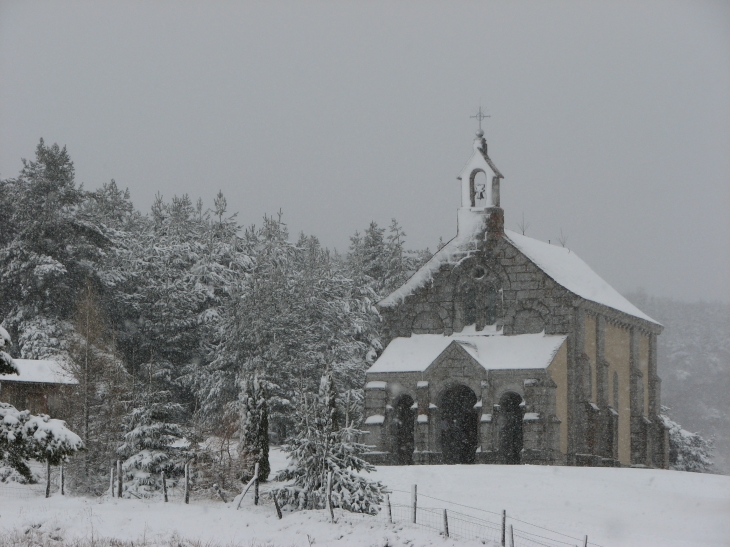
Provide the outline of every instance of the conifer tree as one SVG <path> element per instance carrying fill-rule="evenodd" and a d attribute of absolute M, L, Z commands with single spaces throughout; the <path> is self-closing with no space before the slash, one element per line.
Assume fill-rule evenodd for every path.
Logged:
<path fill-rule="evenodd" d="M 187 446 L 184 429 L 180 422 L 184 412 L 183 406 L 172 399 L 167 380 L 169 372 L 163 364 L 153 361 L 143 367 L 144 377 L 140 395 L 133 408 L 126 418 L 124 440 L 117 452 L 126 458 L 122 465 L 125 478 L 125 490 L 131 492 L 140 497 L 150 497 L 162 488 L 161 475 L 162 470 L 166 473 L 166 477 L 174 479 L 181 476 L 184 470 L 184 463 L 190 456 Z"/>
<path fill-rule="evenodd" d="M 355 512 L 373 514 L 377 513 L 386 488 L 382 483 L 370 480 L 360 475 L 361 471 L 370 472 L 376 469 L 361 457 L 369 448 L 356 440 L 363 433 L 347 422 L 344 427 L 339 427 L 339 416 L 335 385 L 331 374 L 327 373 L 321 379 L 318 397 L 302 394 L 296 434 L 288 443 L 285 449 L 289 454 L 290 466 L 278 474 L 277 480 L 290 482 L 285 486 L 271 492 L 288 509 L 320 509 L 326 507 L 327 473 L 332 472 L 332 506 Z"/>
<path fill-rule="evenodd" d="M 241 421 L 239 451 L 240 458 L 243 465 L 243 474 L 241 478 L 243 482 L 248 482 L 253 476 L 255 464 L 259 463 L 259 477 L 260 481 L 266 481 L 271 470 L 269 460 L 268 414 L 266 394 L 262 381 L 255 374 L 242 381 L 240 400 L 240 409 Z"/>
<path fill-rule="evenodd" d="M 662 406 L 662 413 L 659 417 L 669 432 L 669 458 L 670 468 L 675 470 L 701 473 L 710 471 L 713 465 L 712 455 L 714 448 L 714 438 L 705 439 L 700 434 L 687 431 L 679 424 L 671 419 L 667 414 L 669 408 Z"/>
<path fill-rule="evenodd" d="M 18 372 L 17 367 L 9 354 L 4 351 L 5 348 L 11 344 L 11 339 L 8 333 L 4 328 L 0 326 L 0 374 L 17 374 Z"/>

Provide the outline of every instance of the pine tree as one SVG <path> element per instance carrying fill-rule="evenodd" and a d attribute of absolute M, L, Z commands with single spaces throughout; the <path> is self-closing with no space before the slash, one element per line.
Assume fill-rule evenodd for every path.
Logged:
<path fill-rule="evenodd" d="M 256 374 L 243 380 L 240 397 L 240 411 L 241 419 L 239 449 L 239 454 L 243 467 L 243 474 L 241 478 L 242 482 L 248 482 L 253 476 L 255 464 L 259 463 L 259 477 L 260 481 L 266 481 L 271 471 L 269 459 L 268 413 L 267 406 L 266 393 L 261 381 Z"/>
<path fill-rule="evenodd" d="M 130 413 L 126 418 L 124 441 L 117 451 L 126 458 L 122 465 L 125 477 L 125 490 L 141 497 L 151 497 L 162 488 L 161 471 L 165 471 L 166 477 L 174 479 L 181 476 L 184 470 L 184 463 L 190 456 L 187 446 L 184 429 L 180 422 L 184 412 L 183 405 L 172 401 L 171 392 L 167 389 L 169 372 L 161 363 L 152 361 L 143 367 L 145 376 L 141 394 Z"/>
<path fill-rule="evenodd" d="M 10 355 L 2 349 L 0 349 L 0 374 L 18 374 L 18 369 Z M 11 339 L 7 331 L 0 326 L 0 348 L 5 348 L 11 344 Z"/>
<path fill-rule="evenodd" d="M 675 422 L 666 414 L 670 409 L 662 406 L 663 414 L 659 416 L 665 426 L 669 431 L 669 452 L 670 468 L 675 470 L 704 473 L 709 472 L 713 464 L 712 459 L 712 453 L 714 449 L 714 439 L 705 439 L 697 433 L 688 432 L 679 424 Z"/>
<path fill-rule="evenodd" d="M 64 341 L 69 328 L 68 319 L 72 315 L 76 296 L 86 278 L 96 279 L 99 271 L 98 265 L 108 241 L 99 227 L 80 216 L 80 207 L 85 198 L 85 193 L 75 185 L 73 164 L 67 151 L 56 144 L 47 147 L 42 139 L 36 149 L 35 161 L 23 160 L 23 168 L 17 178 L 3 181 L 2 188 L 3 227 L 9 231 L 1 236 L 4 244 L 0 249 L 0 294 L 4 295 L 0 305 L 0 314 L 7 317 L 6 322 L 14 333 L 23 358 L 41 358 L 54 356 L 65 351 Z"/>
<path fill-rule="evenodd" d="M 290 466 L 277 475 L 277 481 L 290 481 L 286 486 L 273 490 L 272 494 L 288 509 L 320 509 L 326 506 L 327 473 L 332 473 L 332 506 L 355 512 L 374 514 L 378 512 L 385 488 L 382 483 L 369 480 L 359 474 L 363 471 L 370 472 L 376 469 L 362 458 L 362 454 L 369 448 L 355 440 L 363 433 L 347 422 L 344 427 L 339 427 L 339 414 L 337 406 L 337 394 L 332 376 L 326 373 L 321 379 L 319 392 L 316 398 L 303 393 L 299 412 L 297 432 L 284 449 L 289 453 Z"/>

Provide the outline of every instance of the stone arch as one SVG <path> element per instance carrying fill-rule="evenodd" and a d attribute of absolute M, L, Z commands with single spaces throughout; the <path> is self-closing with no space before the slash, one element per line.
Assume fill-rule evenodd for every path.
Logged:
<path fill-rule="evenodd" d="M 474 407 L 477 401 L 477 396 L 473 389 L 464 383 L 454 383 L 443 390 L 439 398 L 440 419 L 439 430 L 439 441 L 444 463 L 451 464 L 469 464 L 475 462 L 478 439 L 478 411 Z"/>
<path fill-rule="evenodd" d="M 488 196 L 490 191 L 489 186 L 488 188 L 489 182 L 486 172 L 481 168 L 477 168 L 472 171 L 469 177 L 469 183 L 470 201 L 471 207 L 476 207 L 477 199 L 482 199 L 484 200 L 486 207 L 489 202 Z M 484 181 L 483 196 L 479 198 L 478 192 L 482 188 L 477 188 L 478 184 L 480 187 L 482 183 L 477 181 L 477 175 L 481 173 L 484 175 Z"/>
<path fill-rule="evenodd" d="M 521 455 L 523 447 L 523 424 L 524 408 L 522 395 L 514 391 L 505 391 L 501 396 L 499 400 L 499 416 L 498 420 L 499 436 L 499 450 L 500 460 L 506 464 L 517 464 L 521 463 Z"/>
<path fill-rule="evenodd" d="M 546 305 L 539 301 L 524 301 L 518 303 L 518 306 L 507 313 L 505 317 L 505 325 L 510 325 L 505 334 L 521 334 L 538 333 L 547 329 L 548 320 L 550 313 Z"/>
<path fill-rule="evenodd" d="M 441 315 L 430 310 L 417 313 L 412 322 L 411 330 L 413 334 L 438 334 L 443 333 L 444 327 Z"/>
<path fill-rule="evenodd" d="M 413 462 L 413 454 L 415 446 L 415 439 L 414 435 L 415 423 L 414 399 L 408 393 L 402 393 L 396 397 L 394 402 L 391 425 L 391 451 L 398 465 L 411 465 Z"/>

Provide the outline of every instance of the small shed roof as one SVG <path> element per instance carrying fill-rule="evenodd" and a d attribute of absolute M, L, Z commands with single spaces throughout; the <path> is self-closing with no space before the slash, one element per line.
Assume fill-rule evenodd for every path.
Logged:
<path fill-rule="evenodd" d="M 50 360 L 38 360 L 14 359 L 13 360 L 20 374 L 0 374 L 0 382 L 46 383 L 47 384 L 62 384 L 71 385 L 79 383 L 56 361 Z"/>
<path fill-rule="evenodd" d="M 568 336 L 562 335 L 545 335 L 544 333 L 503 336 L 500 332 L 485 334 L 477 333 L 472 335 L 473 329 L 466 327 L 465 332 L 446 336 L 438 334 L 425 334 L 395 338 L 366 373 L 411 372 L 423 372 L 452 344 L 458 344 L 478 363 L 486 370 L 544 369 L 548 367 Z"/>

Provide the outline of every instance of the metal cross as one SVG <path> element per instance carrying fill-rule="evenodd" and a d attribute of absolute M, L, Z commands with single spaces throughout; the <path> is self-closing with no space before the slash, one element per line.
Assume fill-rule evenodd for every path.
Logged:
<path fill-rule="evenodd" d="M 483 119 L 491 117 L 492 116 L 483 114 L 480 104 L 478 113 L 476 115 L 470 116 L 470 118 L 477 119 L 479 124 L 479 131 L 483 131 L 482 130 L 481 124 Z"/>

